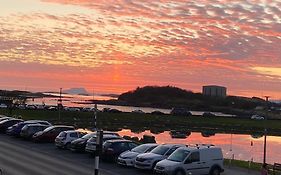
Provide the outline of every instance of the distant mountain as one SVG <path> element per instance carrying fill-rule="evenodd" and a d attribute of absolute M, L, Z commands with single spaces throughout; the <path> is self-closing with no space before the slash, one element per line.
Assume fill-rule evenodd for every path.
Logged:
<path fill-rule="evenodd" d="M 82 95 L 89 95 L 89 94 L 86 90 L 85 88 L 69 88 L 71 89 L 63 90 L 63 93 L 69 94 Z"/>

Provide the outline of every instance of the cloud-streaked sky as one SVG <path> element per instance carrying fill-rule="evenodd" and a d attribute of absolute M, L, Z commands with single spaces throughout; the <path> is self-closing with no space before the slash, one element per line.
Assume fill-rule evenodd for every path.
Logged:
<path fill-rule="evenodd" d="M 0 0 L 0 89 L 24 89 L 36 91 L 75 87 L 86 87 L 89 91 L 93 88 L 98 92 L 105 92 L 118 93 L 133 89 L 138 86 L 151 85 L 172 85 L 199 92 L 202 85 L 214 84 L 227 86 L 230 94 L 234 95 L 258 96 L 269 95 L 276 99 L 281 97 L 281 0 L 177 0 L 171 1 L 165 0 L 34 0 Z"/>

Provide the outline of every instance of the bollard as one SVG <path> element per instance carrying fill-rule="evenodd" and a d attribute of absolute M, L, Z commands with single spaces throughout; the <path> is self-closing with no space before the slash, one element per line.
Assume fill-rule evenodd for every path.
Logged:
<path fill-rule="evenodd" d="M 94 175 L 98 175 L 99 171 L 99 156 L 95 156 L 95 168 Z"/>
<path fill-rule="evenodd" d="M 95 161 L 95 166 L 94 175 L 98 175 L 99 173 L 99 156 L 101 155 L 103 146 L 103 132 L 102 130 L 98 130 L 97 133 L 96 146 Z"/>

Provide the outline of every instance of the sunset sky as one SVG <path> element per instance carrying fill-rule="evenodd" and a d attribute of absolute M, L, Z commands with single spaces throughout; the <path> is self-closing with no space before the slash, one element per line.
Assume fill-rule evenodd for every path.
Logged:
<path fill-rule="evenodd" d="M 202 85 L 213 84 L 227 86 L 231 95 L 258 96 L 270 95 L 273 99 L 281 99 L 281 0 L 146 0 L 0 0 L 0 89 L 17 89 L 35 91 L 57 90 L 61 87 L 65 89 L 73 87 L 85 87 L 89 92 L 94 88 L 97 93 L 119 93 L 134 89 L 138 86 L 153 85 L 170 85 L 200 93 Z"/>

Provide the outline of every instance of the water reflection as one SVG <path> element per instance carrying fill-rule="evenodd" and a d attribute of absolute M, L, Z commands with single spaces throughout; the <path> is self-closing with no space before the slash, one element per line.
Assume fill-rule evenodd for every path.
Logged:
<path fill-rule="evenodd" d="M 171 137 L 171 138 L 184 139 L 188 137 L 191 133 L 190 131 L 185 131 L 175 130 L 171 130 L 169 133 Z"/>
<path fill-rule="evenodd" d="M 225 158 L 232 158 L 233 155 L 235 159 L 242 160 L 250 161 L 252 160 L 256 162 L 262 162 L 263 158 L 263 136 L 259 134 L 245 135 L 247 134 L 234 134 L 216 133 L 212 131 L 190 132 L 182 130 L 166 131 L 158 133 L 152 133 L 149 129 L 142 132 L 135 133 L 128 129 L 124 129 L 118 132 L 121 136 L 128 135 L 132 137 L 136 137 L 141 138 L 145 135 L 150 135 L 154 136 L 157 143 L 170 143 L 193 144 L 213 144 L 218 146 L 222 148 L 223 152 Z M 275 136 L 267 136 L 267 147 L 268 145 L 267 159 L 268 163 L 281 162 L 281 157 L 278 155 L 281 155 L 281 137 Z"/>

